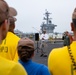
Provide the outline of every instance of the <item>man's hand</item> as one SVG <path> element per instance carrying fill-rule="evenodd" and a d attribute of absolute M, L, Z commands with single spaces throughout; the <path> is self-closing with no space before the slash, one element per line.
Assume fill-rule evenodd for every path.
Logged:
<path fill-rule="evenodd" d="M 44 38 L 41 39 L 44 40 Z"/>

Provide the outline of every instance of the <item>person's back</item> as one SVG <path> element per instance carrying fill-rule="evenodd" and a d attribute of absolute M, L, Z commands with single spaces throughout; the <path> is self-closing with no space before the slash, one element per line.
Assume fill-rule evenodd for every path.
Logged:
<path fill-rule="evenodd" d="M 8 32 L 6 37 L 0 46 L 0 56 L 1 56 L 10 60 L 14 61 L 18 61 L 17 47 L 18 41 L 21 39 L 13 33 L 12 32 Z"/>
<path fill-rule="evenodd" d="M 52 74 L 55 75 L 72 75 L 72 72 L 74 72 L 73 67 L 73 66 L 70 55 L 69 54 L 68 47 L 66 46 L 61 48 L 60 48 L 52 50 L 52 51 L 49 56 L 48 61 L 48 65 L 50 72 L 54 73 Z M 76 47 L 76 42 L 73 42 L 70 47 L 74 57 L 76 57 L 76 49 L 75 51 Z M 76 73 L 74 74 L 76 75 Z M 71 52 L 70 51 L 70 53 L 71 53 Z"/>
<path fill-rule="evenodd" d="M 39 64 L 35 62 L 32 61 L 32 58 L 34 54 L 34 42 L 32 40 L 26 39 L 21 39 L 18 44 L 18 54 L 20 59 L 19 60 L 19 61 L 23 66 L 26 70 L 28 74 L 29 75 L 50 75 L 50 73 L 47 67 L 48 66 L 42 65 L 44 64 Z M 28 40 L 30 41 L 27 41 Z M 27 43 L 26 44 L 26 42 L 27 42 Z"/>
<path fill-rule="evenodd" d="M 50 75 L 50 74 L 47 67 L 45 65 L 34 62 L 31 60 L 30 60 L 26 62 L 22 62 L 20 59 L 19 62 L 23 65 L 26 70 L 28 74 L 29 75 Z"/>

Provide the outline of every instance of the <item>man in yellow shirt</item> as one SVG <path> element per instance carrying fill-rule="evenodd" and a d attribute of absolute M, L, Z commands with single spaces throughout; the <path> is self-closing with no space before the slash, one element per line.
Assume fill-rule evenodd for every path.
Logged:
<path fill-rule="evenodd" d="M 27 75 L 27 74 L 23 67 L 19 64 L 15 62 L 11 61 L 8 60 L 2 57 L 0 57 L 0 75 Z M 6 36 L 8 31 L 9 25 L 9 9 L 8 5 L 4 0 L 0 0 L 0 43 L 1 45 L 3 38 L 4 40 Z M 1 48 L 1 47 L 0 46 L 0 48 Z M 0 51 L 1 51 L 1 50 L 0 49 Z"/>
<path fill-rule="evenodd" d="M 11 7 L 9 8 L 13 11 L 11 13 L 13 14 L 11 14 L 9 19 L 10 21 L 9 30 L 6 37 L 0 46 L 0 56 L 1 56 L 10 60 L 14 61 L 18 61 L 17 48 L 18 41 L 21 39 L 16 35 L 14 34 L 15 22 L 16 20 L 13 16 L 17 15 L 17 13 L 15 9 Z M 15 13 L 12 13 L 13 12 Z M 11 15 L 12 15 L 12 16 L 11 17 Z"/>
<path fill-rule="evenodd" d="M 72 16 L 71 30 L 73 31 L 74 35 L 74 40 L 71 45 L 65 46 L 61 48 L 59 48 L 53 49 L 49 55 L 48 60 L 48 67 L 50 71 L 52 74 L 53 75 L 76 75 L 76 8 L 75 8 L 73 13 Z"/>

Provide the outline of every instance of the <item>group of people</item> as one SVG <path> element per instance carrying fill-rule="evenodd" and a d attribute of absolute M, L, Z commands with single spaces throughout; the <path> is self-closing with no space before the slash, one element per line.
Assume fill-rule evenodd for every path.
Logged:
<path fill-rule="evenodd" d="M 20 38 L 16 35 L 15 35 L 14 31 L 15 25 L 15 21 L 18 20 L 14 17 L 17 15 L 17 11 L 12 7 L 9 7 L 9 6 L 6 1 L 2 0 L 0 0 L 0 75 L 76 75 L 76 50 L 75 52 L 76 48 L 76 8 L 75 8 L 73 13 L 72 16 L 71 30 L 73 31 L 74 35 L 73 40 L 69 42 L 71 43 L 61 48 L 56 48 L 51 51 L 48 57 L 48 67 L 42 64 L 37 63 L 33 61 L 32 62 L 32 57 L 33 59 L 35 49 L 34 48 L 34 43 L 31 39 L 27 38 Z M 47 41 L 48 37 L 45 33 L 46 33 L 45 30 L 43 35 L 42 33 L 41 39 L 42 39 L 41 43 L 41 47 L 43 47 L 44 42 L 46 42 Z M 47 56 L 43 50 L 42 51 L 41 56 Z M 47 50 L 46 48 L 43 49 Z M 46 41 L 44 41 L 45 39 Z"/>

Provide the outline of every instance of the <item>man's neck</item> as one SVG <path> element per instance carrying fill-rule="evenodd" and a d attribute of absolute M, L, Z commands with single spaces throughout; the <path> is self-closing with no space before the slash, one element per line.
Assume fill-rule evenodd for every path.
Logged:
<path fill-rule="evenodd" d="M 74 33 L 74 41 L 76 41 L 76 33 Z"/>
<path fill-rule="evenodd" d="M 7 31 L 14 33 L 14 30 L 13 29 L 11 29 Z"/>

